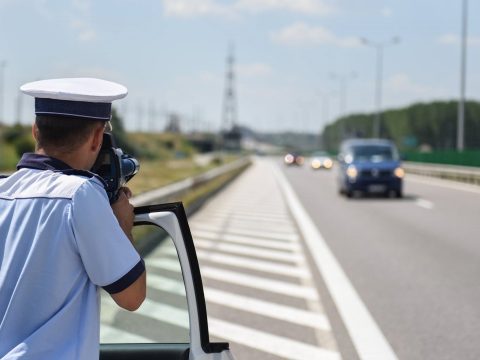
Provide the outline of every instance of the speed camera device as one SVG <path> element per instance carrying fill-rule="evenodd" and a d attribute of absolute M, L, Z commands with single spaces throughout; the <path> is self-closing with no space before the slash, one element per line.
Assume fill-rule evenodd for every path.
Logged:
<path fill-rule="evenodd" d="M 114 139 L 112 134 L 107 132 L 103 134 L 103 141 L 101 149 L 94 165 L 91 170 L 94 173 L 101 177 L 104 181 L 106 190 L 110 203 L 114 202 L 118 199 L 120 190 L 138 171 L 140 166 L 138 160 L 131 156 L 123 152 L 121 148 L 116 147 Z"/>

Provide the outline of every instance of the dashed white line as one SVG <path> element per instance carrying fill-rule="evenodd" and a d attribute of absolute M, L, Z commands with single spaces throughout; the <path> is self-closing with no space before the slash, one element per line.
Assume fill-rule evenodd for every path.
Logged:
<path fill-rule="evenodd" d="M 420 198 L 415 201 L 415 202 L 417 206 L 430 210 L 432 210 L 434 207 L 434 203 L 430 201 L 423 199 Z"/>

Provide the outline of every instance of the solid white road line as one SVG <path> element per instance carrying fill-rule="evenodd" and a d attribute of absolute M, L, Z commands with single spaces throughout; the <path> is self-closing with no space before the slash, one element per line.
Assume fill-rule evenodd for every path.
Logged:
<path fill-rule="evenodd" d="M 279 281 L 251 275 L 244 274 L 206 266 L 204 266 L 201 271 L 203 277 L 243 286 L 280 294 L 292 297 L 301 298 L 309 300 L 318 300 L 318 294 L 315 288 Z"/>
<path fill-rule="evenodd" d="M 272 168 L 289 204 L 293 215 L 305 240 L 316 265 L 321 274 L 332 297 L 360 358 L 365 359 L 380 359 L 384 360 L 397 359 L 396 355 L 356 291 L 307 212 L 303 207 L 293 189 L 282 172 L 276 165 L 272 164 Z"/>
<path fill-rule="evenodd" d="M 286 265 L 284 265 L 267 261 L 259 260 L 243 257 L 208 252 L 200 250 L 196 250 L 197 257 L 205 261 L 215 262 L 213 263 L 228 265 L 259 271 L 296 278 L 308 279 L 312 278 L 309 272 L 305 267 Z"/>
<path fill-rule="evenodd" d="M 205 288 L 205 296 L 207 301 L 211 303 L 215 303 L 223 306 L 233 308 L 247 312 L 256 314 L 284 321 L 325 331 L 330 331 L 331 329 L 328 319 L 323 314 L 295 308 L 271 302 L 260 300 L 253 298 L 234 294 L 211 288 Z"/>
<path fill-rule="evenodd" d="M 192 234 L 194 238 L 201 238 L 211 240 L 218 240 L 230 242 L 235 243 L 252 245 L 260 247 L 270 248 L 280 250 L 295 251 L 297 252 L 301 250 L 301 245 L 296 242 L 288 242 L 273 240 L 258 239 L 250 237 L 240 236 L 241 235 L 222 234 L 221 232 L 217 232 L 197 230 L 194 228 L 192 228 Z"/>
<path fill-rule="evenodd" d="M 261 331 L 230 323 L 221 320 L 209 318 L 209 329 L 210 333 L 223 339 L 247 346 L 261 351 L 279 356 L 287 359 L 296 360 L 317 359 L 328 360 L 339 360 L 340 356 L 337 352 L 331 351 L 283 337 L 274 335 Z"/>
<path fill-rule="evenodd" d="M 274 260 L 278 260 L 290 262 L 295 263 L 305 263 L 305 259 L 302 253 L 297 252 L 293 253 L 283 252 L 271 250 L 256 249 L 251 247 L 239 245 L 228 244 L 211 241 L 209 240 L 195 239 L 194 243 L 197 248 L 201 248 L 206 249 L 213 251 L 219 251 L 242 255 L 254 256 L 254 257 L 267 259 Z"/>

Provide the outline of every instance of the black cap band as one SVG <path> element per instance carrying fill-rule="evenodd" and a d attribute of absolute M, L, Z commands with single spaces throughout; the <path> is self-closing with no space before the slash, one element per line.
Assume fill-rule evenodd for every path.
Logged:
<path fill-rule="evenodd" d="M 61 100 L 45 98 L 35 98 L 35 114 L 40 115 L 69 116 L 94 119 L 108 121 L 111 119 L 111 103 L 99 103 L 79 101 Z"/>

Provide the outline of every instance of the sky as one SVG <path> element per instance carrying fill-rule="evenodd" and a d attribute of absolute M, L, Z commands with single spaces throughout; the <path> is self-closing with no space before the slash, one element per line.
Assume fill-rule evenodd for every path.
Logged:
<path fill-rule="evenodd" d="M 129 89 L 128 98 L 114 103 L 129 130 L 158 131 L 164 128 L 169 113 L 180 114 L 183 129 L 215 131 L 221 128 L 227 52 L 233 47 L 235 62 L 235 79 L 234 86 L 238 123 L 260 131 L 283 131 L 320 132 L 325 125 L 346 114 L 376 111 L 377 49 L 359 41 L 362 37 L 370 43 L 383 44 L 382 109 L 401 107 L 417 102 L 458 99 L 460 91 L 460 45 L 462 0 L 230 0 L 24 0 L 0 0 L 0 70 L 0 118 L 4 122 L 30 124 L 34 117 L 32 99 L 17 90 L 24 83 L 42 79 L 68 77 L 96 77 L 121 83 Z M 469 0 L 466 97 L 480 101 L 480 2 Z"/>

